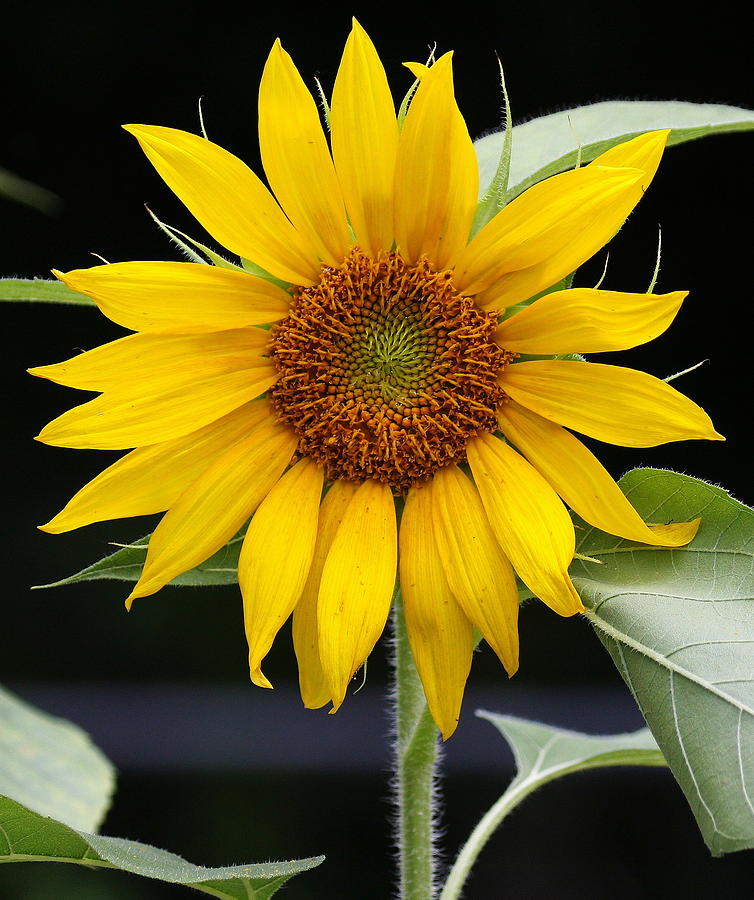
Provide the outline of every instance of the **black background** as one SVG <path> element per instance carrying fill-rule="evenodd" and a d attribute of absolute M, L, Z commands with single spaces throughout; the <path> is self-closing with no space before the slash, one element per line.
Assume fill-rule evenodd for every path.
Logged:
<path fill-rule="evenodd" d="M 264 693 L 248 685 L 238 591 L 164 591 L 125 615 L 122 586 L 110 582 L 31 593 L 28 587 L 66 575 L 108 552 L 107 541 L 127 541 L 151 530 L 154 522 L 117 522 L 54 538 L 34 530 L 115 455 L 47 448 L 31 440 L 42 425 L 79 400 L 79 394 L 23 375 L 28 366 L 58 361 L 123 333 L 90 309 L 3 306 L 6 401 L 4 489 L 6 522 L 0 678 L 23 696 L 85 725 L 121 768 L 119 793 L 104 831 L 154 843 L 206 866 L 327 853 L 327 863 L 287 887 L 290 898 L 378 898 L 391 895 L 386 719 L 383 712 L 384 648 L 370 658 L 367 688 L 334 717 L 297 708 L 289 636 L 282 633 L 266 667 L 281 691 Z M 0 274 L 28 277 L 93 264 L 92 251 L 110 260 L 177 258 L 142 206 L 203 240 L 202 231 L 160 181 L 120 123 L 143 122 L 198 130 L 197 99 L 203 97 L 208 136 L 257 167 L 256 92 L 266 53 L 279 35 L 310 85 L 317 75 L 329 93 L 353 11 L 371 34 L 399 98 L 412 80 L 400 62 L 426 58 L 430 44 L 455 51 L 457 96 L 473 137 L 500 123 L 496 51 L 504 63 L 515 121 L 602 98 L 682 99 L 752 106 L 747 23 L 720 14 L 661 16 L 658 5 L 553 6 L 539 1 L 491 12 L 465 4 L 441 13 L 429 6 L 294 7 L 288 4 L 190 7 L 134 2 L 99 6 L 38 3 L 7 12 L 0 65 L 3 88 L 0 165 L 58 193 L 61 212 L 52 217 L 0 200 Z M 658 290 L 691 290 L 677 323 L 651 346 L 603 358 L 665 376 L 705 358 L 711 361 L 676 385 L 708 410 L 728 443 L 691 442 L 638 451 L 600 446 L 598 453 L 615 475 L 637 465 L 671 467 L 724 485 L 743 501 L 752 502 L 750 469 L 751 135 L 720 136 L 669 150 L 648 195 L 613 244 L 606 288 L 643 291 L 654 267 L 657 226 L 663 227 L 663 265 Z M 622 770 L 574 777 L 530 800 L 489 844 L 467 893 L 470 898 L 745 896 L 751 891 L 752 852 L 711 860 L 677 788 L 667 772 Z M 449 854 L 504 785 L 512 764 L 498 738 L 472 715 L 476 703 L 599 732 L 641 725 L 606 654 L 586 625 L 529 605 L 522 614 L 522 669 L 511 685 L 487 649 L 477 655 L 459 733 L 449 744 L 443 820 Z M 31 865 L 0 870 L 0 898 L 173 898 L 186 891 L 117 874 Z M 581 274 L 579 284 L 593 284 L 605 260 L 602 254 Z"/>

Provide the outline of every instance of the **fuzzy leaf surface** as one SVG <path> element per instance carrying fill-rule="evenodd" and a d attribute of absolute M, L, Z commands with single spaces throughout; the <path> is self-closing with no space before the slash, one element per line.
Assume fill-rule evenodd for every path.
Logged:
<path fill-rule="evenodd" d="M 35 586 L 35 589 L 49 588 L 95 580 L 116 580 L 130 582 L 135 582 L 139 579 L 146 557 L 150 534 L 124 547 L 72 575 L 49 584 Z M 226 545 L 197 567 L 181 574 L 169 583 L 174 586 L 203 586 L 237 584 L 237 565 L 244 534 L 238 534 Z"/>
<path fill-rule="evenodd" d="M 651 469 L 636 469 L 620 480 L 622 489 L 647 522 L 687 521 L 701 515 L 702 523 L 695 540 L 685 549 L 662 549 L 618 539 L 580 522 L 578 552 L 599 561 L 575 560 L 570 572 L 587 609 L 586 613 L 635 698 L 695 816 L 708 847 L 714 855 L 754 847 L 754 511 L 738 502 L 722 489 L 677 473 Z"/>
<path fill-rule="evenodd" d="M 41 814 L 54 817 L 74 828 L 96 831 L 109 806 L 114 787 L 115 775 L 113 766 L 82 730 L 71 722 L 51 716 L 26 703 L 0 686 L 0 794 L 10 797 Z"/>
<path fill-rule="evenodd" d="M 579 159 L 586 164 L 608 149 L 643 132 L 668 128 L 673 129 L 667 142 L 670 146 L 713 135 L 754 129 L 754 111 L 721 104 L 705 104 L 682 101 L 604 101 L 539 117 L 513 127 L 509 200 L 545 178 L 575 167 Z M 497 168 L 503 144 L 503 132 L 495 132 L 474 142 L 480 169 L 480 197 L 488 189 Z"/>
<path fill-rule="evenodd" d="M 43 817 L 11 799 L 0 796 L 0 862 L 46 861 L 76 863 L 88 866 L 118 869 L 140 876 L 194 888 L 206 894 L 227 900 L 269 900 L 290 877 L 318 866 L 324 857 L 281 862 L 213 868 L 193 865 L 177 855 L 138 842 L 88 833 L 71 828 L 56 820 Z"/>
<path fill-rule="evenodd" d="M 0 301 L 34 302 L 53 303 L 86 306 L 96 308 L 94 301 L 89 297 L 71 290 L 64 283 L 55 280 L 37 279 L 22 279 L 0 278 Z"/>

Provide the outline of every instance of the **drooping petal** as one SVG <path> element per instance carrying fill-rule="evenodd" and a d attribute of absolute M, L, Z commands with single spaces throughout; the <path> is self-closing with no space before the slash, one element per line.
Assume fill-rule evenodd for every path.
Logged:
<path fill-rule="evenodd" d="M 350 680 L 363 663 L 383 631 L 390 608 L 396 575 L 397 545 L 395 509 L 390 487 L 374 480 L 367 480 L 362 483 L 349 502 L 331 545 L 322 573 L 317 607 L 321 664 L 328 682 L 335 712 L 342 704 Z"/>
<path fill-rule="evenodd" d="M 290 296 L 274 284 L 244 272 L 191 262 L 124 262 L 61 273 L 54 270 L 54 274 L 70 288 L 94 299 L 103 314 L 118 324 L 135 331 L 158 334 L 195 334 L 221 331 L 277 321 L 289 314 Z"/>
<path fill-rule="evenodd" d="M 560 615 L 568 616 L 583 611 L 583 605 L 568 575 L 568 568 L 573 558 L 575 546 L 574 527 L 565 507 L 551 486 L 524 458 L 498 438 L 486 434 L 472 440 L 467 447 L 469 464 L 494 534 L 519 576 L 535 595 Z"/>
<path fill-rule="evenodd" d="M 537 184 L 515 199 L 484 226 L 455 260 L 455 283 L 464 294 L 476 294 L 489 288 L 489 296 L 476 300 L 480 305 L 496 309 L 507 306 L 520 299 L 525 299 L 538 291 L 527 288 L 523 296 L 513 299 L 506 280 L 512 274 L 523 274 L 532 267 L 543 266 L 549 280 L 542 287 L 548 287 L 575 269 L 613 236 L 639 198 L 643 173 L 638 169 L 586 167 L 553 176 Z"/>
<path fill-rule="evenodd" d="M 466 244 L 478 200 L 478 168 L 472 142 L 454 98 L 451 53 L 447 53 L 428 69 L 423 70 L 419 86 L 409 108 L 399 139 L 395 183 L 395 235 L 398 248 L 406 260 L 413 263 L 423 254 L 427 255 L 432 266 L 437 269 L 447 268 Z"/>
<path fill-rule="evenodd" d="M 333 158 L 352 227 L 359 245 L 364 251 L 374 256 L 380 251 L 388 251 L 393 243 L 393 197 L 398 138 L 398 130 L 393 100 L 383 66 L 368 35 L 354 19 L 334 85 L 330 117 Z"/>
<path fill-rule="evenodd" d="M 457 727 L 464 690 L 470 669 L 473 650 L 472 626 L 450 590 L 434 538 L 431 491 L 416 486 L 409 491 L 401 521 L 399 541 L 400 579 L 408 637 L 430 711 L 444 739 L 449 738 Z"/>
<path fill-rule="evenodd" d="M 265 400 L 246 404 L 217 421 L 177 439 L 134 450 L 106 469 L 79 491 L 59 514 L 40 529 L 46 532 L 61 533 L 99 521 L 150 514 L 167 510 L 191 483 L 195 481 L 217 458 L 272 414 Z"/>
<path fill-rule="evenodd" d="M 547 360 L 517 363 L 508 367 L 499 381 L 507 394 L 523 406 L 557 423 L 602 441 L 622 446 L 647 447 L 671 441 L 690 439 L 725 440 L 716 430 L 705 411 L 667 383 L 640 371 L 602 364 L 572 361 Z"/>
<path fill-rule="evenodd" d="M 500 659 L 508 674 L 512 676 L 518 668 L 518 593 L 512 568 L 495 539 L 476 488 L 457 466 L 452 465 L 438 471 L 425 489 L 430 492 L 434 524 L 434 538 L 449 587 L 466 616 L 479 630 Z"/>
<path fill-rule="evenodd" d="M 174 373 L 196 374 L 197 364 L 205 375 L 220 374 L 262 364 L 262 355 L 266 350 L 270 332 L 256 328 L 245 328 L 207 334 L 187 335 L 168 335 L 136 334 L 125 337 L 80 354 L 58 364 L 37 367 L 27 370 L 32 374 L 72 388 L 101 392 L 122 387 L 124 383 L 138 379 L 150 381 L 155 375 Z"/>
<path fill-rule="evenodd" d="M 193 483 L 181 495 L 164 516 L 151 537 L 142 576 L 125 603 L 129 606 L 134 599 L 155 593 L 178 575 L 197 566 L 222 547 L 235 535 L 279 479 L 295 451 L 297 439 L 293 431 L 274 422 L 261 424 L 246 438 L 238 442 L 223 454 Z"/>
<path fill-rule="evenodd" d="M 317 281 L 320 268 L 315 247 L 292 226 L 268 190 L 254 173 L 239 159 L 219 146 L 201 137 L 176 129 L 159 126 L 129 125 L 124 129 L 134 135 L 149 159 L 165 182 L 209 233 L 221 244 L 240 256 L 251 260 L 281 280 L 302 285 L 312 285 Z"/>
<path fill-rule="evenodd" d="M 289 470 L 273 487 L 259 506 L 247 529 L 238 563 L 238 577 L 243 597 L 245 629 L 248 643 L 251 680 L 260 687 L 273 687 L 261 671 L 261 665 L 279 630 L 291 614 L 303 590 L 312 560 L 317 532 L 318 512 L 323 483 L 323 469 L 310 458 L 304 458 Z"/>
<path fill-rule="evenodd" d="M 317 106 L 288 54 L 277 39 L 266 62 L 259 89 L 259 136 L 262 161 L 270 186 L 291 221 L 326 264 L 336 265 L 342 262 L 350 243 L 342 194 L 320 122 Z"/>
<path fill-rule="evenodd" d="M 37 436 L 37 440 L 50 445 L 81 449 L 128 449 L 175 439 L 204 426 L 261 395 L 278 379 L 277 371 L 269 361 L 256 367 L 204 378 L 198 373 L 193 381 L 187 381 L 185 377 L 167 374 L 154 378 L 146 384 L 140 383 L 109 391 L 90 401 L 68 411 L 49 423 Z"/>
<path fill-rule="evenodd" d="M 697 518 L 691 522 L 654 525 L 646 525 L 616 483 L 599 461 L 581 441 L 560 426 L 513 402 L 509 401 L 498 411 L 498 422 L 503 433 L 542 475 L 572 509 L 586 521 L 600 530 L 631 540 L 657 546 L 674 547 L 684 546 L 694 538 L 701 520 Z"/>
<path fill-rule="evenodd" d="M 659 295 L 626 293 L 584 288 L 549 293 L 503 322 L 497 329 L 496 340 L 503 348 L 521 353 L 546 354 L 589 353 L 629 349 L 652 340 L 663 332 L 670 325 L 688 292 L 682 291 Z"/>
<path fill-rule="evenodd" d="M 643 135 L 609 150 L 589 164 L 584 171 L 616 168 L 640 173 L 638 180 L 620 196 L 602 205 L 597 204 L 590 215 L 592 219 L 584 223 L 578 240 L 572 245 L 567 237 L 560 247 L 552 247 L 550 255 L 524 269 L 507 272 L 476 296 L 477 303 L 484 308 L 499 310 L 528 298 L 551 286 L 572 272 L 611 239 L 646 191 L 658 167 L 667 139 L 668 131 L 655 131 Z"/>
<path fill-rule="evenodd" d="M 320 507 L 315 549 L 307 580 L 293 615 L 293 635 L 294 647 L 298 663 L 300 692 L 304 706 L 310 709 L 320 708 L 330 701 L 331 693 L 320 662 L 317 607 L 321 577 L 326 559 L 346 510 L 358 487 L 356 482 L 338 480 L 330 487 Z"/>

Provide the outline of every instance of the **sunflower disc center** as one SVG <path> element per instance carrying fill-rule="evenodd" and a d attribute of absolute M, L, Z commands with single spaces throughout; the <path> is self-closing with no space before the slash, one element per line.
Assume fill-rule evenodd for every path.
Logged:
<path fill-rule="evenodd" d="M 326 468 L 328 480 L 376 478 L 399 492 L 431 476 L 439 468 L 465 458 L 466 443 L 480 432 L 496 430 L 496 411 L 506 397 L 496 379 L 512 356 L 494 343 L 496 316 L 479 310 L 470 298 L 457 294 L 450 271 L 434 272 L 423 259 L 411 267 L 396 253 L 383 254 L 375 260 L 355 248 L 339 267 L 324 267 L 318 285 L 296 289 L 290 314 L 274 328 L 269 346 L 280 376 L 270 393 L 277 417 L 297 430 L 300 454 L 311 456 Z"/>

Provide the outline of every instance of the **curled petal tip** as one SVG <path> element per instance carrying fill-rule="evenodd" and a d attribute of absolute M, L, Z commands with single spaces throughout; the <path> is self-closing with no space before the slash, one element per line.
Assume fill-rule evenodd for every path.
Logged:
<path fill-rule="evenodd" d="M 273 685 L 263 674 L 259 665 L 250 667 L 250 677 L 252 682 L 257 686 L 268 689 L 273 689 Z"/>

